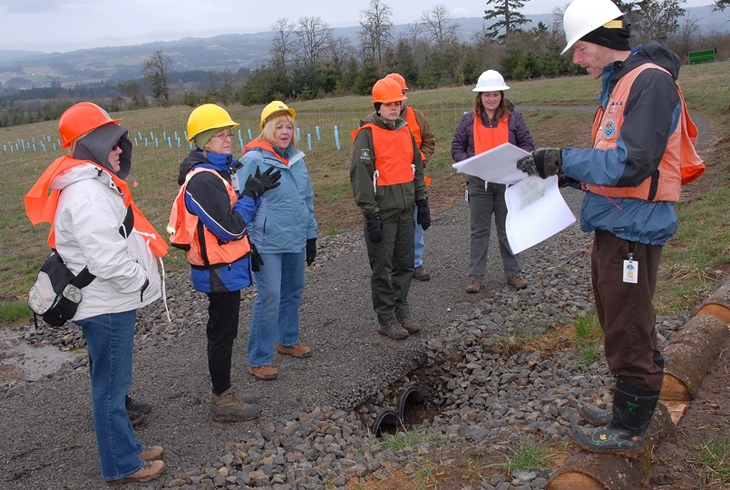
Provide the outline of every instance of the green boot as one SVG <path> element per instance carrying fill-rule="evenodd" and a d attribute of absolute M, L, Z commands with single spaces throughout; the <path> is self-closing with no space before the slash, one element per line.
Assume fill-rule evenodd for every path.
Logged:
<path fill-rule="evenodd" d="M 602 409 L 592 404 L 584 404 L 579 407 L 579 412 L 582 418 L 591 425 L 598 427 L 606 425 L 612 420 L 612 408 Z M 654 364 L 663 370 L 665 365 L 665 357 L 662 355 L 653 359 Z"/>
<path fill-rule="evenodd" d="M 571 437 L 578 446 L 590 452 L 610 452 L 629 457 L 637 457 L 642 454 L 644 442 L 644 435 L 649 426 L 657 404 L 660 391 L 647 391 L 636 388 L 631 385 L 624 378 L 619 377 L 614 391 L 612 420 L 605 426 L 596 428 L 589 428 L 578 426 L 571 426 Z"/>

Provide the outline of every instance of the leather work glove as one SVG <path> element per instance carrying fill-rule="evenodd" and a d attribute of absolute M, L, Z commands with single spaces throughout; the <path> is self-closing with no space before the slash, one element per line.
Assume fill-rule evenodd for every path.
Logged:
<path fill-rule="evenodd" d="M 307 266 L 311 266 L 315 259 L 317 254 L 316 238 L 307 239 L 306 246 L 306 262 Z"/>
<path fill-rule="evenodd" d="M 250 242 L 251 256 L 251 267 L 254 272 L 258 272 L 260 270 L 260 266 L 264 264 L 264 262 L 257 250 L 257 249 L 253 242 Z"/>
<path fill-rule="evenodd" d="M 529 175 L 538 175 L 544 179 L 551 176 L 561 174 L 562 164 L 562 150 L 555 148 L 540 148 L 521 158 L 517 163 L 517 168 Z"/>
<path fill-rule="evenodd" d="M 375 243 L 380 243 L 383 239 L 383 225 L 381 217 L 379 212 L 371 215 L 367 216 L 367 232 L 370 242 Z"/>
<path fill-rule="evenodd" d="M 430 210 L 427 199 L 422 199 L 416 202 L 417 210 L 417 215 L 416 219 L 417 223 L 422 226 L 423 230 L 427 230 L 431 223 L 430 214 Z"/>
<path fill-rule="evenodd" d="M 276 167 L 269 167 L 262 175 L 260 172 L 260 168 L 257 167 L 255 175 L 250 175 L 246 183 L 244 190 L 242 194 L 250 197 L 255 200 L 268 190 L 278 187 L 280 184 L 279 180 L 281 176 L 281 171 L 279 170 L 274 171 Z"/>

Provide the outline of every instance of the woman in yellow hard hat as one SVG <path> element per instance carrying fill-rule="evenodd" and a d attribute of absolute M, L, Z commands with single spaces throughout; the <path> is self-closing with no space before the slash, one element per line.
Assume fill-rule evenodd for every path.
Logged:
<path fill-rule="evenodd" d="M 25 198 L 26 212 L 33 223 L 51 222 L 48 243 L 60 257 L 68 270 L 79 278 L 85 277 L 81 301 L 71 320 L 81 327 L 88 347 L 93 403 L 94 424 L 102 476 L 107 483 L 146 482 L 158 478 L 165 470 L 163 447 L 144 447 L 136 438 L 125 407 L 125 398 L 131 383 L 136 310 L 161 298 L 161 283 L 154 255 L 163 256 L 168 248 L 164 240 L 133 203 L 129 187 L 124 180 L 130 174 L 132 146 L 127 129 L 119 125 L 120 119 L 112 119 L 101 107 L 89 102 L 81 102 L 67 109 L 58 122 L 63 148 L 68 148 L 71 153 L 56 160 L 41 176 Z"/>
<path fill-rule="evenodd" d="M 299 358 L 311 356 L 311 349 L 300 343 L 299 312 L 305 281 L 305 265 L 311 265 L 315 259 L 318 227 L 314 215 L 313 201 L 314 194 L 302 151 L 297 149 L 296 112 L 281 101 L 273 101 L 263 109 L 260 120 L 261 134 L 244 148 L 244 154 L 240 161 L 243 167 L 239 172 L 239 180 L 274 169 L 281 172 L 280 186 L 264 195 L 258 212 L 250 227 L 252 239 L 263 261 L 254 272 L 258 294 L 253 311 L 248 346 L 248 360 L 250 373 L 258 379 L 267 380 L 275 379 L 278 374 L 273 365 L 274 352 Z"/>
<path fill-rule="evenodd" d="M 173 207 L 168 228 L 172 245 L 187 251 L 187 257 L 191 265 L 193 286 L 209 298 L 207 333 L 208 365 L 212 384 L 211 413 L 213 420 L 224 422 L 249 420 L 258 417 L 261 411 L 253 396 L 240 394 L 231 384 L 231 368 L 233 343 L 238 331 L 240 299 L 240 290 L 251 285 L 251 258 L 255 251 L 249 242 L 247 225 L 258 210 L 261 194 L 278 186 L 279 172 L 252 175 L 242 190 L 236 187 L 234 159 L 231 153 L 232 129 L 238 125 L 223 108 L 213 104 L 204 104 L 193 111 L 188 120 L 187 129 L 189 141 L 195 143 L 196 147 L 181 164 L 178 182 L 181 187 Z"/>
<path fill-rule="evenodd" d="M 390 78 L 384 78 L 375 83 L 372 91 L 375 113 L 361 124 L 360 128 L 353 132 L 354 148 L 350 172 L 351 185 L 356 203 L 362 212 L 365 220 L 364 228 L 369 261 L 372 269 L 371 282 L 373 305 L 378 321 L 377 332 L 395 339 L 402 339 L 422 328 L 412 318 L 407 298 L 414 272 L 415 243 L 414 205 L 416 220 L 426 230 L 431 223 L 421 154 L 414 138 L 405 121 L 401 117 L 401 102 L 407 99 L 397 81 Z"/>

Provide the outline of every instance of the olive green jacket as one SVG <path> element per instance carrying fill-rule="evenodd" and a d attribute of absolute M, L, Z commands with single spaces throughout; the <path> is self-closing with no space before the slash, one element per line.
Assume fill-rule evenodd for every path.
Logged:
<path fill-rule="evenodd" d="M 351 185 L 355 201 L 365 217 L 379 212 L 383 220 L 393 217 L 414 206 L 416 201 L 427 198 L 426 185 L 424 179 L 423 164 L 419 150 L 412 135 L 411 139 L 413 144 L 414 155 L 412 163 L 415 167 L 415 173 L 414 180 L 406 183 L 386 186 L 377 185 L 377 192 L 374 192 L 373 179 L 375 168 L 375 155 L 373 149 L 372 129 L 366 128 L 358 132 L 355 140 L 350 172 Z M 361 126 L 369 122 L 383 128 L 388 129 L 385 124 L 378 116 L 374 115 L 368 119 L 361 121 Z M 396 122 L 396 130 L 406 126 L 405 120 L 399 118 Z"/>

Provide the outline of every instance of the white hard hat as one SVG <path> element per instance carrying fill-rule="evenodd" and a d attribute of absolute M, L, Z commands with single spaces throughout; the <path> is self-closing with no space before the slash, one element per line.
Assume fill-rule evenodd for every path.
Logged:
<path fill-rule="evenodd" d="M 579 40 L 587 34 L 609 22 L 623 15 L 624 15 L 619 9 L 611 0 L 574 0 L 567 8 L 564 14 L 563 25 L 566 37 L 567 44 L 561 54 L 565 53 Z"/>
<path fill-rule="evenodd" d="M 505 84 L 503 76 L 498 71 L 492 70 L 487 70 L 481 74 L 477 82 L 476 87 L 471 91 L 476 92 L 493 92 L 507 90 L 511 88 Z"/>

